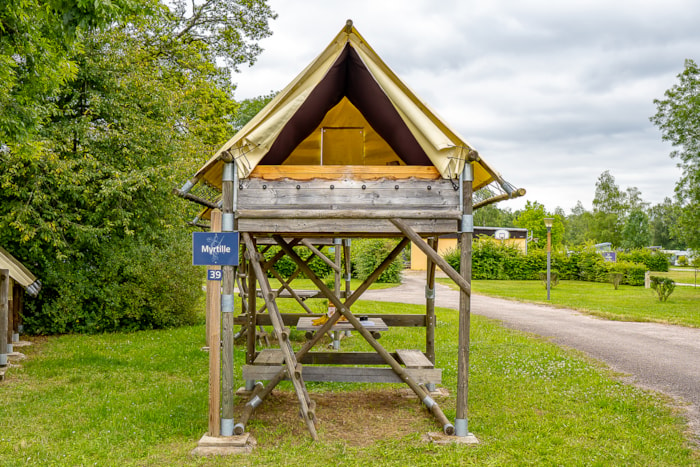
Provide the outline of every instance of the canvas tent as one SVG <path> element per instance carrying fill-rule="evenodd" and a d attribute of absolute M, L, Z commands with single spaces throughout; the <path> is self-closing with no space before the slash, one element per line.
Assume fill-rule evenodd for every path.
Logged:
<path fill-rule="evenodd" d="M 259 165 L 347 165 L 376 166 L 393 165 L 434 166 L 443 179 L 456 179 L 463 168 L 465 159 L 472 149 L 467 142 L 435 115 L 388 67 L 349 22 L 323 52 L 212 157 L 183 188 L 182 192 L 188 192 L 193 185 L 202 180 L 219 189 L 223 166 L 220 156 L 228 151 L 237 161 L 238 178 L 245 178 Z M 497 190 L 506 194 L 502 198 L 523 195 L 503 180 L 484 160 L 480 159 L 474 164 L 473 189 L 477 190 L 495 181 Z"/>

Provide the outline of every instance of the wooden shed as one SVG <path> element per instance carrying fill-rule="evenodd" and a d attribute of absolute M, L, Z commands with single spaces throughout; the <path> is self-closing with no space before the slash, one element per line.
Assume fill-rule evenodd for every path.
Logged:
<path fill-rule="evenodd" d="M 176 193 L 208 207 L 196 221 L 197 225 L 211 218 L 213 231 L 218 230 L 221 209 L 221 231 L 238 231 L 245 254 L 240 267 L 224 266 L 221 290 L 223 380 L 220 424 L 218 395 L 210 400 L 210 436 L 241 434 L 250 415 L 281 379 L 291 379 L 297 394 L 301 413 L 312 437 L 316 438 L 314 404 L 305 388 L 305 381 L 354 381 L 407 383 L 448 434 L 467 436 L 468 351 L 471 238 L 473 233 L 472 192 L 486 186 L 498 195 L 480 205 L 524 194 L 506 182 L 468 145 L 403 84 L 349 22 L 325 50 L 223 147 Z M 411 240 L 428 256 L 425 314 L 393 316 L 379 313 L 367 318 L 383 326 L 419 326 L 426 329 L 425 349 L 384 349 L 371 330 L 352 313 L 352 305 Z M 440 382 L 440 371 L 434 367 L 434 284 L 436 264 L 461 286 L 458 367 L 457 417 L 454 424 L 446 418 L 428 391 Z M 396 248 L 357 290 L 331 291 L 292 247 L 304 245 L 312 249 L 325 242 L 343 246 L 345 261 L 336 256 L 335 271 L 349 282 L 348 238 L 393 237 L 401 239 Z M 309 340 L 296 352 L 288 340 L 290 327 L 308 329 L 310 314 L 281 314 L 266 275 L 282 254 L 287 254 L 337 310 L 325 324 L 310 327 Z M 234 425 L 232 398 L 232 329 L 237 323 L 247 326 L 246 363 L 241 372 L 252 395 Z M 345 325 L 365 338 L 375 352 L 354 353 L 313 351 L 323 335 L 338 328 L 341 316 L 348 321 Z M 435 251 L 439 235 L 459 233 L 463 252 L 462 271 L 453 271 Z M 256 327 L 271 324 L 279 341 L 279 349 L 256 349 Z M 257 248 L 270 242 L 280 246 L 281 253 L 267 261 Z M 212 352 L 210 387 L 218 389 L 218 352 Z M 243 298 L 241 311 L 234 314 L 234 285 L 237 281 Z M 218 341 L 218 316 L 211 316 L 212 342 Z M 257 296 L 263 297 L 265 313 L 258 313 Z"/>
<path fill-rule="evenodd" d="M 8 354 L 13 353 L 13 344 L 19 342 L 19 337 L 23 304 L 23 298 L 25 292 L 35 297 L 41 288 L 41 282 L 20 262 L 0 246 L 0 367 L 7 366 L 8 362 Z"/>

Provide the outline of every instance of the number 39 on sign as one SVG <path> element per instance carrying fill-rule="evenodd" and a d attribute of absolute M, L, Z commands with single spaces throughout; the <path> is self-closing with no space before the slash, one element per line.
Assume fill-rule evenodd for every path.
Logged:
<path fill-rule="evenodd" d="M 217 269 L 208 269 L 207 272 L 207 280 L 221 281 L 222 279 L 222 271 Z"/>

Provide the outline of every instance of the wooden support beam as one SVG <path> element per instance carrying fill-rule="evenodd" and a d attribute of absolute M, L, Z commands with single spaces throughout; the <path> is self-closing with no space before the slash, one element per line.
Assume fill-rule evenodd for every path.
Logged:
<path fill-rule="evenodd" d="M 407 237 L 433 261 L 468 295 L 471 295 L 471 287 L 469 282 L 468 282 L 458 273 L 434 250 L 428 246 L 416 232 L 401 219 L 391 219 L 391 222 Z"/>
<path fill-rule="evenodd" d="M 287 254 L 291 258 L 301 267 L 303 271 L 335 306 L 338 311 L 352 324 L 354 328 L 377 352 L 402 380 L 410 387 L 423 403 L 427 406 L 442 425 L 444 431 L 448 434 L 454 433 L 454 427 L 447 419 L 439 408 L 437 404 L 427 393 L 406 371 L 389 352 L 380 345 L 372 335 L 351 312 L 349 306 L 341 302 L 332 292 L 301 259 L 285 241 L 282 237 L 274 236 L 282 248 Z"/>
<path fill-rule="evenodd" d="M 276 375 L 269 380 L 267 385 L 257 394 L 257 398 L 252 398 L 245 405 L 237 426 L 238 430 L 235 434 L 242 434 L 246 424 L 255 409 L 272 391 L 285 377 L 286 372 L 285 369 L 280 369 Z M 389 254 L 375 270 L 346 301 L 347 306 L 350 307 L 386 269 L 409 243 L 408 239 L 404 238 Z M 297 361 L 301 360 L 333 326 L 341 316 L 340 312 L 336 307 L 336 311 L 320 329 L 302 347 L 295 355 Z M 242 234 L 245 239 L 249 234 Z M 292 246 L 290 242 L 287 246 Z"/>
<path fill-rule="evenodd" d="M 436 323 L 435 306 L 435 279 L 436 265 L 429 255 L 427 258 L 426 303 L 426 356 L 434 365 L 435 361 L 435 327 Z M 438 237 L 431 237 L 428 241 L 428 245 L 433 251 L 437 252 L 438 242 Z"/>
<path fill-rule="evenodd" d="M 234 316 L 233 303 L 236 268 L 230 265 L 224 265 L 222 269 L 222 301 L 221 305 L 222 321 L 222 389 L 221 436 L 231 436 L 233 433 L 234 419 Z M 234 231 L 233 219 L 234 211 L 234 193 L 236 189 L 234 182 L 236 168 L 234 163 L 226 162 L 224 166 L 222 181 L 222 232 Z"/>
<path fill-rule="evenodd" d="M 469 372 L 470 322 L 470 314 L 471 310 L 470 293 L 463 288 L 460 292 L 459 310 L 458 345 L 458 362 L 456 415 L 455 426 L 457 435 L 463 437 L 468 435 L 468 406 Z M 460 267 L 461 276 L 465 282 L 471 283 L 472 253 L 473 225 L 472 187 L 473 175 L 473 163 L 468 163 L 464 168 L 462 180 L 462 188 L 463 198 L 462 202 L 464 213 L 462 224 L 460 230 L 460 248 L 461 252 Z"/>
<path fill-rule="evenodd" d="M 462 214 L 457 210 L 396 210 L 384 209 L 380 210 L 338 209 L 289 209 L 242 209 L 238 211 L 237 216 L 241 219 L 362 219 L 391 219 L 395 218 L 412 219 L 436 219 L 459 220 Z"/>
<path fill-rule="evenodd" d="M 313 440 L 318 440 L 313 414 L 309 407 L 311 402 L 302 377 L 300 368 L 297 364 L 296 357 L 289 341 L 288 330 L 283 323 L 273 294 L 266 275 L 264 275 L 252 237 L 244 232 L 242 236 L 247 247 L 249 261 L 259 279 L 262 291 L 273 326 L 278 338 L 285 362 L 284 368 L 290 378 L 299 402 L 301 415 L 305 422 Z"/>
<path fill-rule="evenodd" d="M 340 269 L 338 265 L 327 257 L 308 240 L 302 238 L 301 243 L 314 253 L 318 257 L 325 263 L 335 271 L 339 273 Z"/>

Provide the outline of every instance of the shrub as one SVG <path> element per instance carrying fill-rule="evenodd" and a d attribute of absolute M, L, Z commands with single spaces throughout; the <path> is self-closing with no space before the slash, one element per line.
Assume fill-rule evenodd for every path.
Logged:
<path fill-rule="evenodd" d="M 535 250 L 526 255 L 516 248 L 487 240 L 476 240 L 473 245 L 472 266 L 472 278 L 477 279 L 525 280 L 536 280 L 541 278 L 541 272 L 546 269 L 547 253 L 542 250 Z M 622 273 L 621 283 L 631 285 L 643 285 L 646 268 L 644 264 L 622 261 L 615 263 L 606 262 L 597 251 L 590 249 L 584 249 L 567 253 L 559 252 L 553 252 L 551 258 L 551 268 L 557 271 L 557 280 L 579 280 L 599 282 L 609 282 L 611 273 Z M 460 252 L 458 248 L 446 252 L 443 256 L 452 267 L 459 271 L 460 261 Z"/>
<path fill-rule="evenodd" d="M 361 280 L 366 279 L 397 245 L 398 241 L 394 239 L 361 239 L 353 241 L 351 251 L 351 260 L 353 272 L 353 276 Z M 398 255 L 397 257 L 378 278 L 376 282 L 385 283 L 401 283 L 401 272 L 403 268 L 403 262 L 402 255 Z"/>
<path fill-rule="evenodd" d="M 276 261 L 273 267 L 284 279 L 289 278 L 297 268 L 296 263 L 286 255 Z M 309 268 L 320 278 L 323 278 L 332 272 L 332 269 L 321 259 L 316 256 L 308 263 Z M 293 247 L 294 251 L 304 260 L 308 259 L 313 254 L 307 247 Z M 273 246 L 264 253 L 266 260 L 272 259 L 281 249 L 279 246 Z M 328 256 L 328 251 L 321 247 L 321 251 Z M 302 272 L 297 277 L 302 278 L 306 277 Z M 272 277 L 272 273 L 268 273 L 268 277 Z"/>
<path fill-rule="evenodd" d="M 637 249 L 626 253 L 622 252 L 618 254 L 618 261 L 624 261 L 644 264 L 649 271 L 667 272 L 669 267 L 669 261 L 667 256 L 661 252 L 648 250 L 649 249 Z"/>
<path fill-rule="evenodd" d="M 650 286 L 657 294 L 659 301 L 666 301 L 675 289 L 675 282 L 671 279 L 666 277 L 652 276 L 650 278 Z"/>
<path fill-rule="evenodd" d="M 24 318 L 25 330 L 31 334 L 94 333 L 162 328 L 193 324 L 198 320 L 196 304 L 202 295 L 201 288 L 203 272 L 191 265 L 191 247 L 185 236 L 174 233 L 160 245 L 113 240 L 99 257 L 92 258 L 92 263 L 69 261 L 56 261 L 42 273 L 42 281 L 47 285 L 40 294 L 41 300 L 28 300 Z"/>

